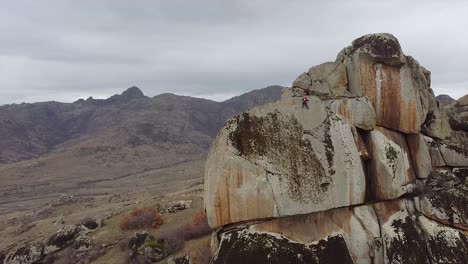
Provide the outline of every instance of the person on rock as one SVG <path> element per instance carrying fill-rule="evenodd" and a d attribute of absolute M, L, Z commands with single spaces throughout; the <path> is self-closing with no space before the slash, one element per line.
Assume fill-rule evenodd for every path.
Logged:
<path fill-rule="evenodd" d="M 308 102 L 309 101 L 307 97 L 305 95 L 302 99 L 302 108 L 307 107 L 305 108 L 309 109 L 307 101 Z"/>

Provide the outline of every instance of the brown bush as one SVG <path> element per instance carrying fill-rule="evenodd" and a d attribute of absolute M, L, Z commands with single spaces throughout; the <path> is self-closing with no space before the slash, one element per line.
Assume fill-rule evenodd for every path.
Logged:
<path fill-rule="evenodd" d="M 120 223 L 120 228 L 123 230 L 143 228 L 157 228 L 163 224 L 163 221 L 160 214 L 156 212 L 155 208 L 134 208 L 129 214 L 123 217 Z"/>
<path fill-rule="evenodd" d="M 178 252 L 183 249 L 184 245 L 184 239 L 181 232 L 180 233 L 180 229 L 174 229 L 170 230 L 167 230 L 157 235 L 158 239 L 163 241 L 163 246 L 165 251 L 170 255 L 174 253 Z"/>
<path fill-rule="evenodd" d="M 206 213 L 204 210 L 200 210 L 193 218 L 193 223 L 191 224 L 186 225 L 181 228 L 183 234 L 184 240 L 189 240 L 201 237 L 205 235 L 210 233 L 212 231 L 211 227 L 209 227 Z"/>
<path fill-rule="evenodd" d="M 179 251 L 184 247 L 185 241 L 201 237 L 208 234 L 212 231 L 208 224 L 206 214 L 204 210 L 200 210 L 193 218 L 193 223 L 188 224 L 184 225 L 179 228 L 167 230 L 162 232 L 158 235 L 158 239 L 164 240 L 164 248 L 170 255 Z"/>

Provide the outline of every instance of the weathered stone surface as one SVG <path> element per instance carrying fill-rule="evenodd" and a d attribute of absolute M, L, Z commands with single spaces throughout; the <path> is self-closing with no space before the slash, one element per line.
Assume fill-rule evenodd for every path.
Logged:
<path fill-rule="evenodd" d="M 82 234 L 86 231 L 85 227 L 81 225 L 69 225 L 62 228 L 54 234 L 50 236 L 45 244 L 44 254 L 49 254 L 64 248 L 72 244 L 76 237 Z"/>
<path fill-rule="evenodd" d="M 468 139 L 462 121 L 464 108 L 454 103 L 445 107 L 451 117 L 452 132 L 444 109 L 440 108 L 431 89 L 431 73 L 411 57 L 404 55 L 396 38 L 388 34 L 373 34 L 361 37 L 342 50 L 334 63 L 324 63 L 299 76 L 292 88 L 285 91 L 280 101 L 253 109 L 230 120 L 219 134 L 209 153 L 205 176 L 205 206 L 211 227 L 222 227 L 212 237 L 212 250 L 215 254 L 214 263 L 440 263 L 468 263 L 468 150 L 466 150 Z M 302 88 L 309 89 L 315 97 L 310 97 L 309 109 L 301 108 L 301 97 L 305 94 Z"/>
<path fill-rule="evenodd" d="M 389 65 L 394 66 L 398 66 L 404 64 L 404 56 L 397 38 L 390 34 L 386 33 L 378 33 L 376 34 L 371 34 L 365 35 L 357 39 L 352 42 L 351 51 L 353 53 L 362 54 L 373 58 L 378 61 L 382 61 Z"/>
<path fill-rule="evenodd" d="M 175 213 L 179 211 L 191 208 L 191 206 L 192 200 L 181 200 L 177 201 L 171 201 L 167 203 L 164 207 L 158 208 L 158 212 L 163 213 Z"/>
<path fill-rule="evenodd" d="M 381 232 L 384 244 L 384 263 L 466 263 L 468 248 L 468 238 L 464 233 L 456 229 L 442 225 L 423 216 L 415 214 L 415 206 L 413 202 L 409 200 L 401 199 L 402 200 L 379 203 L 374 205 L 379 221 L 381 228 Z"/>
<path fill-rule="evenodd" d="M 452 173 L 450 168 L 437 168 L 433 170 L 432 170 L 429 176 L 426 181 L 425 186 L 425 192 L 429 192 L 442 190 L 452 188 L 460 182 L 458 178 L 453 174 Z"/>
<path fill-rule="evenodd" d="M 356 98 L 347 98 L 332 100 L 330 104 L 330 109 L 335 113 L 339 115 L 345 119 L 349 123 L 355 126 L 364 130 L 373 130 L 375 127 L 376 119 L 374 110 L 372 105 L 370 101 L 367 97 L 360 97 Z"/>
<path fill-rule="evenodd" d="M 88 217 L 84 219 L 81 222 L 82 225 L 90 230 L 95 230 L 102 226 L 102 221 L 96 220 L 93 218 Z"/>
<path fill-rule="evenodd" d="M 341 63 L 331 62 L 327 62 L 313 67 L 307 72 L 311 78 L 312 89 L 315 89 L 316 86 L 319 89 L 324 89 L 324 90 L 328 87 L 332 96 L 342 96 L 346 94 L 347 88 L 347 77 L 346 68 L 345 64 Z"/>
<path fill-rule="evenodd" d="M 86 236 L 79 236 L 72 242 L 71 247 L 73 250 L 78 251 L 82 251 L 89 250 L 94 245 L 90 237 Z"/>
<path fill-rule="evenodd" d="M 462 98 L 457 99 L 457 101 L 460 105 L 464 106 L 468 105 L 468 94 L 461 97 Z"/>
<path fill-rule="evenodd" d="M 442 131 L 444 127 L 443 117 L 436 106 L 432 106 L 429 101 L 436 103 L 430 87 L 430 72 L 425 69 L 411 57 L 404 57 L 397 39 L 389 34 L 374 34 L 364 36 L 354 41 L 347 56 L 345 56 L 344 62 L 347 66 L 349 83 L 349 89 L 354 96 L 369 96 L 376 114 L 376 124 L 385 127 L 407 133 L 419 133 L 422 124 L 426 121 L 426 116 L 429 111 L 433 112 L 435 118 L 427 130 L 435 133 L 442 138 L 446 137 L 446 131 Z"/>
<path fill-rule="evenodd" d="M 422 230 L 426 233 L 426 237 L 428 237 L 427 242 L 431 258 L 431 263 L 468 263 L 468 236 L 463 232 L 440 224 L 434 221 L 432 221 L 423 216 L 419 216 L 418 219 Z"/>
<path fill-rule="evenodd" d="M 380 257 L 379 253 L 380 247 L 372 243 L 380 236 L 378 222 L 375 214 L 371 206 L 359 206 L 352 208 L 344 208 L 334 209 L 323 212 L 318 212 L 305 215 L 300 215 L 277 219 L 257 224 L 251 227 L 257 231 L 269 233 L 280 234 L 302 244 L 312 244 L 329 236 L 338 234 L 344 238 L 350 255 L 355 263 L 371 263 Z"/>
<path fill-rule="evenodd" d="M 30 264 L 35 263 L 42 259 L 44 256 L 43 249 L 44 251 L 44 245 L 41 243 L 34 243 L 17 249 L 9 253 L 6 257 L 4 261 L 5 264 Z"/>
<path fill-rule="evenodd" d="M 350 256 L 352 263 L 382 263 L 383 255 L 383 250 L 377 218 L 371 206 L 360 206 L 352 208 L 342 208 L 302 215 L 293 216 L 265 221 L 240 230 L 228 231 L 222 234 L 218 250 L 214 257 L 215 263 L 242 263 L 234 260 L 250 263 L 276 263 L 283 257 L 276 255 L 276 248 L 281 248 L 280 252 L 289 249 L 291 253 L 280 253 L 292 258 L 289 262 L 284 259 L 278 263 L 349 263 L 341 259 L 332 259 L 336 257 Z M 322 253 L 316 255 L 318 248 L 309 245 L 321 245 Z M 251 262 L 257 253 L 260 259 L 254 259 L 261 262 Z M 297 259 L 293 257 L 299 253 L 304 258 Z M 326 262 L 333 260 L 339 262 Z M 268 258 L 268 253 L 273 253 Z M 329 244 L 328 240 L 334 242 Z M 305 258 L 307 256 L 312 258 Z"/>
<path fill-rule="evenodd" d="M 442 155 L 445 162 L 448 166 L 468 166 L 468 150 L 466 147 L 460 146 L 448 145 L 444 144 L 440 144 L 440 150 Z"/>
<path fill-rule="evenodd" d="M 431 158 L 429 150 L 422 134 L 410 134 L 406 136 L 409 149 L 411 153 L 412 163 L 415 173 L 418 178 L 427 178 L 432 168 Z"/>
<path fill-rule="evenodd" d="M 357 147 L 360 156 L 363 160 L 367 160 L 370 159 L 370 154 L 362 134 L 353 126 L 352 125 L 351 129 L 354 137 L 355 143 Z"/>
<path fill-rule="evenodd" d="M 378 200 L 382 200 L 395 199 L 408 192 L 410 192 L 413 187 L 411 183 L 416 179 L 411 164 L 411 159 L 409 150 L 406 141 L 405 136 L 397 132 L 380 127 L 375 127 L 377 128 L 369 133 L 369 147 L 371 155 L 370 165 L 371 191 L 374 197 Z"/>
<path fill-rule="evenodd" d="M 293 82 L 292 87 L 297 87 L 305 89 L 311 89 L 312 80 L 308 74 L 304 72 Z M 319 88 L 318 86 L 316 91 L 315 89 L 314 91 L 325 94 L 329 94 L 330 92 L 329 87 L 326 88 L 328 89 L 323 90 L 319 90 Z"/>
<path fill-rule="evenodd" d="M 435 99 L 432 89 L 427 97 L 427 114 L 421 128 L 422 132 L 429 136 L 440 139 L 444 139 L 451 136 L 451 129 L 448 116 L 444 109 L 440 108 Z"/>
<path fill-rule="evenodd" d="M 337 235 L 324 238 L 313 244 L 307 245 L 299 243 L 279 234 L 263 233 L 248 229 L 229 231 L 223 234 L 218 254 L 214 258 L 212 263 L 256 263 L 261 264 L 306 263 L 310 264 L 315 263 L 338 263 L 349 264 L 353 263 L 346 245 L 342 236 Z"/>
<path fill-rule="evenodd" d="M 450 127 L 454 130 L 458 132 L 463 132 L 467 133 L 468 131 L 468 105 L 462 105 L 457 102 L 455 102 L 451 104 L 444 107 L 449 117 L 449 121 Z"/>
<path fill-rule="evenodd" d="M 468 203 L 468 168 L 440 168 L 431 172 L 431 173 L 427 180 L 424 192 L 415 198 L 418 210 L 427 217 L 443 224 L 453 226 L 460 229 L 468 230 L 468 207 L 466 206 Z"/>
<path fill-rule="evenodd" d="M 142 232 L 136 232 L 132 238 L 130 240 L 128 246 L 129 249 L 133 251 L 137 250 L 141 247 L 142 247 L 144 243 L 149 235 L 146 231 Z"/>
<path fill-rule="evenodd" d="M 309 89 L 312 93 L 325 95 L 338 96 L 349 95 L 349 92 L 347 92 L 347 77 L 346 68 L 345 64 L 337 62 L 327 62 L 313 67 L 306 73 L 301 74 L 293 83 L 293 87 L 299 87 L 305 89 Z"/>
<path fill-rule="evenodd" d="M 361 86 L 361 91 L 359 95 L 364 95 L 369 97 L 376 113 L 376 124 L 382 126 L 407 133 L 418 133 L 424 120 L 425 116 L 420 105 L 419 96 L 417 92 L 411 83 L 411 72 L 405 65 L 400 68 L 391 67 L 385 64 L 369 62 L 363 62 L 360 64 Z M 395 98 L 392 100 L 387 100 L 387 98 Z"/>
<path fill-rule="evenodd" d="M 430 263 L 426 248 L 426 243 L 423 232 L 419 227 L 413 216 L 407 211 L 406 204 L 408 201 L 404 200 L 398 201 L 383 202 L 374 205 L 375 211 L 379 219 L 384 249 L 384 263 Z"/>
<path fill-rule="evenodd" d="M 255 108 L 248 112 L 232 118 L 220 132 L 212 147 L 206 164 L 205 183 L 205 204 L 209 222 L 212 227 L 248 220 L 309 213 L 363 202 L 365 193 L 365 178 L 359 154 L 355 144 L 350 125 L 346 124 L 342 119 L 327 110 L 324 102 L 314 97 L 310 97 L 309 109 L 301 109 L 300 98 L 290 98 Z"/>
<path fill-rule="evenodd" d="M 425 136 L 423 138 L 429 151 L 431 158 L 431 163 L 433 168 L 436 167 L 442 167 L 446 165 L 444 160 L 440 151 L 439 144 L 433 139 L 429 137 Z"/>
<path fill-rule="evenodd" d="M 430 219 L 433 219 L 446 225 L 454 226 L 454 227 L 468 231 L 468 191 L 465 189 L 452 188 L 447 190 L 441 190 L 437 192 L 433 192 L 422 195 L 419 199 L 421 212 Z"/>

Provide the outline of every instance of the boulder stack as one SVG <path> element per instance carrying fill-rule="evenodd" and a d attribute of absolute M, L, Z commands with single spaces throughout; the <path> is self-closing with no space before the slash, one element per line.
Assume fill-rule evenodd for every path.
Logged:
<path fill-rule="evenodd" d="M 213 263 L 468 263 L 468 212 L 465 205 L 468 200 L 468 147 L 450 137 L 452 132 L 445 111 L 439 107 L 431 88 L 430 73 L 413 58 L 404 54 L 397 39 L 387 33 L 366 35 L 357 39 L 339 53 L 336 60 L 315 66 L 298 77 L 290 88 L 284 90 L 281 100 L 251 109 L 230 119 L 220 131 L 210 150 L 206 165 L 204 202 L 210 226 L 218 229 L 213 244 L 215 249 Z M 309 108 L 303 108 L 300 99 L 307 95 Z"/>

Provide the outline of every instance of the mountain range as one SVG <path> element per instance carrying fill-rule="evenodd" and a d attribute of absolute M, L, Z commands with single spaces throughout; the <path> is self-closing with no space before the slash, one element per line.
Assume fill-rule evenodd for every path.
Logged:
<path fill-rule="evenodd" d="M 28 104 L 16 104 L 0 106 L 0 178 L 2 182 L 0 186 L 1 199 L 0 206 L 13 202 L 29 200 L 37 202 L 66 193 L 89 195 L 99 193 L 99 184 L 106 184 L 102 192 L 128 188 L 127 182 L 114 183 L 118 179 L 126 179 L 133 175 L 171 167 L 181 164 L 194 162 L 198 165 L 188 166 L 188 171 L 192 171 L 198 177 L 202 176 L 204 157 L 213 139 L 228 118 L 253 106 L 277 100 L 281 94 L 282 86 L 269 86 L 220 102 L 172 94 L 162 94 L 151 98 L 144 95 L 138 87 L 130 87 L 121 94 L 112 96 L 107 99 L 81 99 L 71 103 L 47 102 Z"/>

